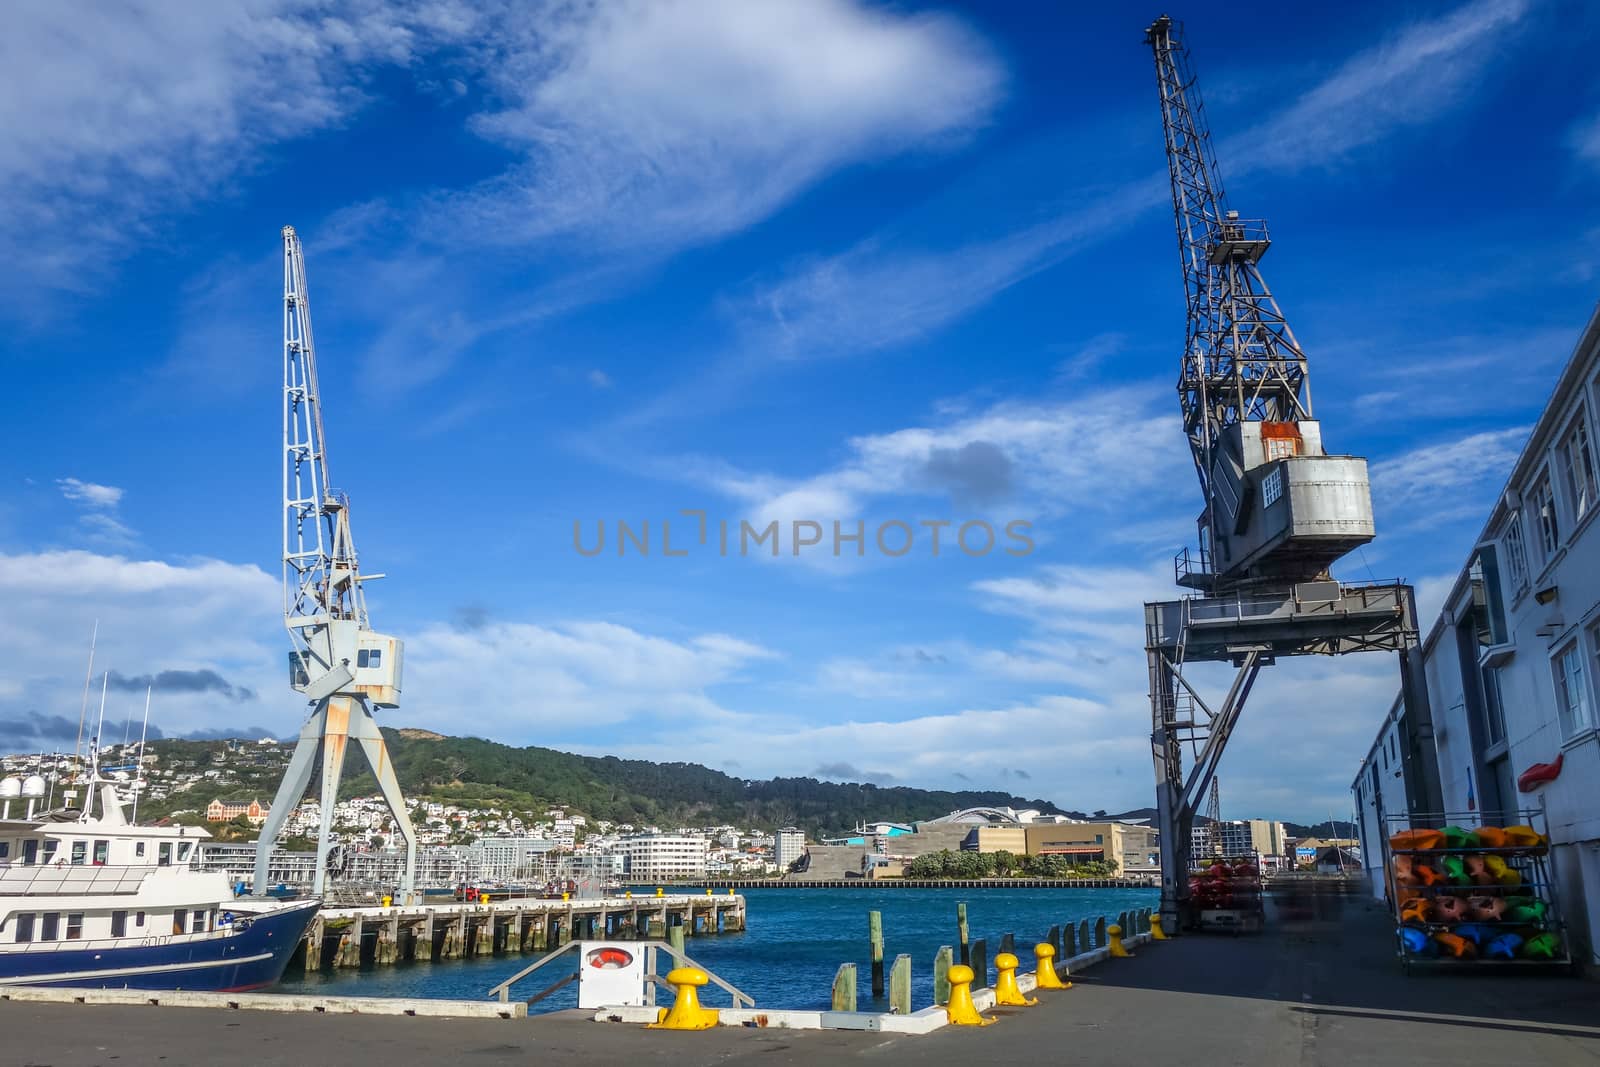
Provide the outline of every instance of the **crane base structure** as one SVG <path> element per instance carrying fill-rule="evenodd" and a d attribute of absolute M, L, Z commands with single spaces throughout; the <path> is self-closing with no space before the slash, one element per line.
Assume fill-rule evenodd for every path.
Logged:
<path fill-rule="evenodd" d="M 357 742 L 371 768 L 400 833 L 406 843 L 406 864 L 397 896 L 401 903 L 410 903 L 415 888 L 416 836 L 380 728 L 363 698 L 337 695 L 321 699 L 305 724 L 262 830 L 255 863 L 254 891 L 257 896 L 266 893 L 268 865 L 272 847 L 286 818 L 304 795 L 320 760 L 321 769 L 320 818 L 313 895 L 322 896 L 325 890 L 333 820 L 346 753 L 352 740 Z"/>
<path fill-rule="evenodd" d="M 1403 680 L 1408 675 L 1418 638 L 1413 588 L 1400 582 L 1348 585 L 1329 579 L 1224 595 L 1145 603 L 1146 643 L 1153 725 L 1152 748 L 1156 781 L 1162 881 L 1160 911 L 1164 929 L 1173 934 L 1194 925 L 1188 890 L 1192 826 L 1227 743 L 1261 669 L 1282 656 L 1337 655 L 1374 651 L 1399 653 Z M 1189 664 L 1227 662 L 1235 667 L 1234 679 L 1218 705 L 1208 704 L 1184 670 Z M 1184 763 L 1185 747 L 1192 753 L 1187 772 Z"/>

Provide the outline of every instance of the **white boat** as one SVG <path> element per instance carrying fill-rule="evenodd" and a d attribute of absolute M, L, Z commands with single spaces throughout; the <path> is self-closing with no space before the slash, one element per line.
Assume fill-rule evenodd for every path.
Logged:
<path fill-rule="evenodd" d="M 211 835 L 200 827 L 130 825 L 111 785 L 93 773 L 83 809 L 35 812 L 46 785 L 42 778 L 0 780 L 0 985 L 61 985 L 78 987 L 238 991 L 271 985 L 279 979 L 321 902 L 236 898 L 225 873 L 198 869 L 199 844 Z M 25 804 L 24 818 L 12 819 L 12 805 Z"/>

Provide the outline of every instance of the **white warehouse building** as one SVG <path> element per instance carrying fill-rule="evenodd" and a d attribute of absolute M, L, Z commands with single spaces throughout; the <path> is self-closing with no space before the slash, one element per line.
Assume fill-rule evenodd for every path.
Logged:
<path fill-rule="evenodd" d="M 1389 830 L 1384 817 L 1419 812 L 1471 813 L 1484 822 L 1520 822 L 1519 811 L 1543 808 L 1550 832 L 1554 877 L 1574 952 L 1589 967 L 1600 962 L 1590 948 L 1600 936 L 1600 642 L 1600 338 L 1599 311 L 1591 318 L 1442 608 L 1411 660 L 1408 680 L 1390 708 L 1352 786 L 1364 856 L 1376 896 L 1384 895 L 1382 840 Z M 1518 782 L 1532 768 L 1538 781 Z"/>

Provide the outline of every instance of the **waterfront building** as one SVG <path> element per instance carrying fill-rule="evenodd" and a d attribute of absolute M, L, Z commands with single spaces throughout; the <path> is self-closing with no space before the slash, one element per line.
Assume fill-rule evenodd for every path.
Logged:
<path fill-rule="evenodd" d="M 1160 867 L 1159 835 L 1154 828 L 1144 824 L 1105 821 L 1033 825 L 1025 829 L 1027 855 L 1058 855 L 1074 865 L 1092 861 L 1108 861 L 1114 863 L 1121 875 L 1159 873 Z"/>
<path fill-rule="evenodd" d="M 963 850 L 985 853 L 992 853 L 1004 851 L 1019 855 L 1028 854 L 1027 828 L 1020 825 L 1015 826 L 978 826 L 973 828 L 963 843 Z"/>
<path fill-rule="evenodd" d="M 480 878 L 489 881 L 515 881 L 544 876 L 545 871 L 545 857 L 558 847 L 558 840 L 529 836 L 485 836 L 467 849 L 476 851 L 476 860 Z"/>
<path fill-rule="evenodd" d="M 1600 316 L 1592 316 L 1435 619 L 1422 619 L 1424 638 L 1403 675 L 1401 691 L 1383 712 L 1376 737 L 1352 784 L 1364 860 L 1376 895 L 1383 896 L 1382 843 L 1392 816 L 1431 811 L 1459 812 L 1463 821 L 1520 821 L 1519 810 L 1543 807 L 1552 843 L 1552 868 L 1574 945 L 1592 945 L 1600 935 L 1600 751 L 1600 456 Z"/>
<path fill-rule="evenodd" d="M 696 879 L 705 877 L 708 843 L 706 837 L 676 834 L 643 834 L 621 838 L 614 847 L 623 857 L 625 880 L 637 882 Z"/>
<path fill-rule="evenodd" d="M 206 808 L 206 819 L 211 822 L 224 822 L 240 816 L 246 816 L 253 827 L 262 825 L 270 813 L 270 806 L 261 804 L 257 798 L 244 799 L 240 798 L 226 800 L 219 798 L 213 798 Z"/>
<path fill-rule="evenodd" d="M 792 826 L 777 830 L 774 841 L 774 862 L 780 873 L 788 870 L 790 865 L 800 858 L 805 853 L 805 834 L 800 830 Z"/>

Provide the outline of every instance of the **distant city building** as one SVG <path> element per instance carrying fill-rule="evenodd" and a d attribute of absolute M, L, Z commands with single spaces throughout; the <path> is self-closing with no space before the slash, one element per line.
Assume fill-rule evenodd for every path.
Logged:
<path fill-rule="evenodd" d="M 1104 821 L 1092 822 L 1035 825 L 1026 828 L 1026 852 L 1031 855 L 1056 855 L 1075 865 L 1093 861 L 1107 861 L 1115 864 L 1120 874 L 1158 873 L 1160 868 L 1159 835 L 1155 829 L 1145 824 Z"/>
<path fill-rule="evenodd" d="M 524 836 L 490 836 L 481 838 L 464 852 L 475 862 L 480 878 L 493 881 L 509 881 L 543 875 L 544 871 L 544 857 L 555 849 L 558 843 L 552 839 Z"/>
<path fill-rule="evenodd" d="M 805 851 L 805 836 L 802 830 L 792 827 L 786 827 L 776 832 L 774 847 L 774 861 L 780 873 L 787 871 L 790 865 L 801 857 Z"/>
<path fill-rule="evenodd" d="M 244 815 L 253 826 L 259 826 L 263 824 L 270 813 L 270 806 L 261 804 L 257 799 L 232 799 L 226 800 L 215 798 L 206 806 L 206 819 L 211 822 L 224 822 Z"/>
<path fill-rule="evenodd" d="M 621 838 L 614 848 L 623 858 L 625 879 L 637 882 L 704 878 L 706 870 L 708 840 L 704 837 L 687 835 L 645 834 Z"/>

